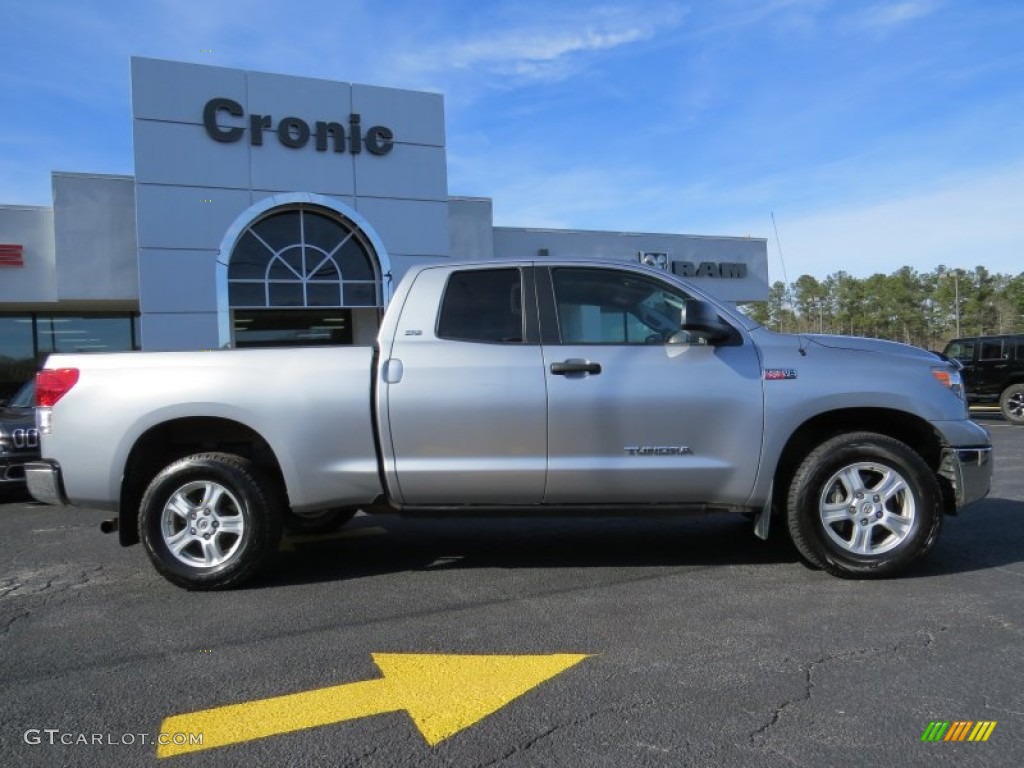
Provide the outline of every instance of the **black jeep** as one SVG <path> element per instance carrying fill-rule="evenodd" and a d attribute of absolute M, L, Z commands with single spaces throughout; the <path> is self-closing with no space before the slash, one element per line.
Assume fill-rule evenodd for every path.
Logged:
<path fill-rule="evenodd" d="M 962 372 L 968 399 L 971 403 L 998 402 L 1003 415 L 1009 423 L 1024 425 L 1024 334 L 958 338 L 949 342 L 944 351 L 945 356 L 957 359 L 963 366 Z"/>

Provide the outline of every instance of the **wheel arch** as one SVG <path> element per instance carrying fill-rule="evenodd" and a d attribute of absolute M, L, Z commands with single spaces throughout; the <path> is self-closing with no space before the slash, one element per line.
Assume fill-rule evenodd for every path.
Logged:
<path fill-rule="evenodd" d="M 209 452 L 231 453 L 247 459 L 287 498 L 287 489 L 280 463 L 272 448 L 255 430 L 237 421 L 220 417 L 184 417 L 166 421 L 151 427 L 141 434 L 132 447 L 126 460 L 121 481 L 119 500 L 119 540 L 124 547 L 139 542 L 137 526 L 140 503 L 147 487 L 159 471 L 177 459 L 196 453 Z"/>
<path fill-rule="evenodd" d="M 1019 412 L 1021 402 L 1022 388 L 1024 388 L 1024 372 L 1014 373 L 999 394 L 997 402 L 1003 416 L 1009 423 L 1019 425 L 1024 423 Z M 1011 397 L 1014 401 L 1011 407 Z"/>
<path fill-rule="evenodd" d="M 1024 371 L 1011 373 L 1001 388 L 997 397 L 1001 398 L 1005 391 L 1013 387 L 1024 384 Z"/>
<path fill-rule="evenodd" d="M 801 461 L 818 445 L 835 436 L 849 432 L 872 432 L 897 439 L 915 450 L 936 474 L 942 491 L 944 508 L 948 512 L 955 510 L 955 495 L 951 482 L 939 474 L 942 463 L 944 444 L 942 437 L 928 421 L 904 411 L 886 408 L 857 407 L 821 413 L 805 421 L 792 433 L 782 450 L 775 468 L 772 503 L 775 510 L 783 509 L 790 484 Z"/>

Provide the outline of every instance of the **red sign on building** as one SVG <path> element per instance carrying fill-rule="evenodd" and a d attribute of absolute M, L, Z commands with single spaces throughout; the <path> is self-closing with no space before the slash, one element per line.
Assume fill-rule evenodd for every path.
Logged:
<path fill-rule="evenodd" d="M 23 246 L 19 244 L 0 244 L 0 267 L 24 267 Z"/>

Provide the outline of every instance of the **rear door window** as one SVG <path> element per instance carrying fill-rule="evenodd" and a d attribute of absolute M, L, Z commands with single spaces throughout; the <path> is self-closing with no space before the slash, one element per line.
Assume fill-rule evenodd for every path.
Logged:
<path fill-rule="evenodd" d="M 1004 349 L 1004 339 L 983 339 L 980 343 L 979 360 L 1002 360 L 1007 359 Z"/>
<path fill-rule="evenodd" d="M 523 289 L 521 271 L 516 268 L 502 268 L 457 271 L 450 276 L 443 297 L 437 328 L 437 338 L 452 340 L 489 343 L 522 343 L 524 339 Z"/>

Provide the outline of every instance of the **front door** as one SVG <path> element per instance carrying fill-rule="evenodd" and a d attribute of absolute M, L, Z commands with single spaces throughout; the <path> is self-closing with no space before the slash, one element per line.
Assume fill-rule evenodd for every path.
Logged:
<path fill-rule="evenodd" d="M 760 458 L 764 414 L 760 363 L 752 343 L 738 329 L 732 341 L 714 346 L 703 344 L 679 331 L 684 291 L 671 283 L 619 269 L 581 266 L 537 270 L 544 360 L 548 399 L 548 470 L 544 503 L 702 502 L 712 500 L 743 505 L 753 488 Z"/>

